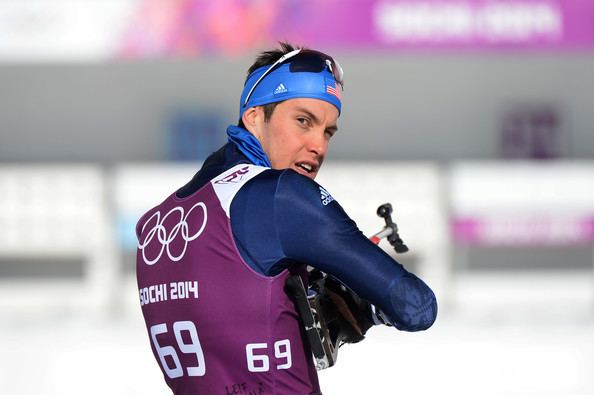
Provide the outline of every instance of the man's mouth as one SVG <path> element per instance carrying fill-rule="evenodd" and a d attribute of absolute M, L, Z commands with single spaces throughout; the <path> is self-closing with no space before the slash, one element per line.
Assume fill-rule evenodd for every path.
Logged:
<path fill-rule="evenodd" d="M 310 162 L 299 162 L 294 165 L 300 170 L 302 170 L 301 173 L 308 176 L 312 177 L 316 174 L 318 167 L 317 165 Z"/>

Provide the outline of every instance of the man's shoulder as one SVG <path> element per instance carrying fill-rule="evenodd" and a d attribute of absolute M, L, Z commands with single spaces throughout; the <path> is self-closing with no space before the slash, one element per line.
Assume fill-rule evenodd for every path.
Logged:
<path fill-rule="evenodd" d="M 267 200 L 272 199 L 271 203 L 277 204 L 282 201 L 289 203 L 293 207 L 297 207 L 303 205 L 310 206 L 320 206 L 320 209 L 330 204 L 334 199 L 326 189 L 315 181 L 290 169 L 277 170 L 269 169 L 258 175 L 248 182 L 244 188 L 245 195 L 258 196 L 258 200 Z"/>
<path fill-rule="evenodd" d="M 267 169 L 249 182 L 256 185 L 259 184 L 274 184 L 277 189 L 283 189 L 292 190 L 296 192 L 306 192 L 309 190 L 316 190 L 320 187 L 317 182 L 303 175 L 302 175 L 291 169 L 284 169 L 280 170 L 272 169 Z"/>

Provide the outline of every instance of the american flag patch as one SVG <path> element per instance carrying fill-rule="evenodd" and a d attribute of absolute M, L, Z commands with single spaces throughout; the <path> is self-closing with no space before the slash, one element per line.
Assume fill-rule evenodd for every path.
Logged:
<path fill-rule="evenodd" d="M 335 86 L 326 85 L 326 92 L 335 96 L 340 100 L 342 99 L 340 91 L 335 82 L 334 85 Z"/>

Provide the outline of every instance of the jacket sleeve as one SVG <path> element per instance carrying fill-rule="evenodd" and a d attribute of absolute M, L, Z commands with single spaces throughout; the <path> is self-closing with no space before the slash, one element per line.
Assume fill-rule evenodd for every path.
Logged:
<path fill-rule="evenodd" d="M 360 296 L 380 308 L 392 325 L 401 330 L 410 331 L 424 330 L 430 327 L 436 319 L 437 311 L 437 304 L 434 292 L 420 279 L 411 273 L 363 235 L 356 225 L 333 198 L 315 182 L 291 170 L 281 172 L 274 194 L 273 222 L 282 253 L 289 260 L 306 263 L 332 275 L 349 287 Z"/>

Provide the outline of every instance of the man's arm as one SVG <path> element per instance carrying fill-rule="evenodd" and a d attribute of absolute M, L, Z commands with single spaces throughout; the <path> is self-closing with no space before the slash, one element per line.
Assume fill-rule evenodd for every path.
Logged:
<path fill-rule="evenodd" d="M 291 262 L 301 262 L 317 268 L 334 276 L 363 298 L 380 308 L 390 323 L 399 329 L 409 331 L 424 330 L 431 326 L 437 314 L 437 304 L 434 294 L 426 284 L 366 238 L 337 202 L 325 197 L 317 183 L 290 170 L 268 172 L 247 184 L 237 197 L 238 204 L 232 207 L 232 224 L 240 252 L 247 262 L 257 266 L 256 270 L 268 275 L 276 274 Z"/>

